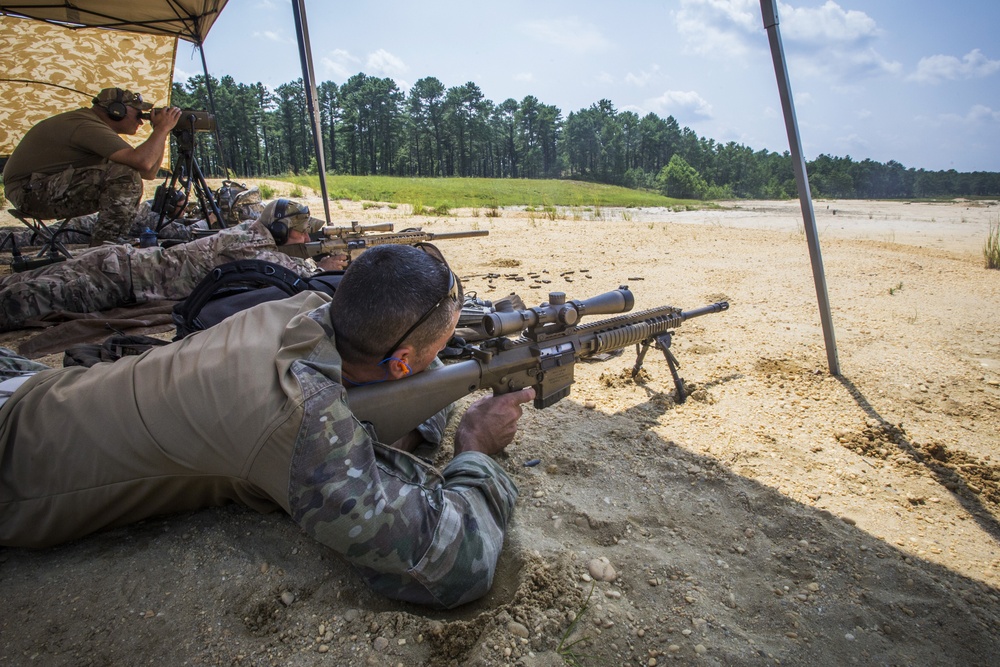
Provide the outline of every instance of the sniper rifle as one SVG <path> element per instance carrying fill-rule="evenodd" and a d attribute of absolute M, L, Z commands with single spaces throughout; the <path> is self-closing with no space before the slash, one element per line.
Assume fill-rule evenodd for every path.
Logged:
<path fill-rule="evenodd" d="M 321 233 L 326 237 L 317 241 L 279 246 L 278 250 L 295 257 L 304 258 L 315 258 L 323 256 L 342 253 L 348 255 L 348 263 L 367 248 L 385 244 L 413 245 L 418 243 L 461 238 L 480 237 L 489 235 L 489 230 L 478 230 L 432 233 L 413 228 L 395 232 L 393 223 L 380 223 L 365 225 L 354 223 L 350 227 L 324 226 Z"/>
<path fill-rule="evenodd" d="M 583 325 L 578 322 L 585 315 L 624 313 L 633 309 L 634 296 L 626 286 L 582 301 L 567 300 L 563 292 L 550 293 L 549 300 L 537 307 L 509 312 L 495 312 L 484 316 L 483 327 L 490 338 L 471 346 L 472 358 L 436 368 L 396 381 L 349 388 L 347 392 L 351 410 L 360 421 L 372 423 L 379 441 L 392 443 L 453 402 L 479 389 L 492 388 L 495 395 L 515 391 L 531 386 L 535 388 L 534 406 L 539 409 L 549 407 L 569 394 L 576 362 L 636 345 L 637 358 L 632 370 L 633 378 L 639 373 L 646 353 L 651 346 L 664 352 L 676 389 L 676 402 L 684 402 L 686 395 L 677 360 L 670 349 L 674 329 L 688 319 L 729 309 L 729 302 L 719 302 L 688 311 L 671 306 L 664 306 L 609 318 Z"/>

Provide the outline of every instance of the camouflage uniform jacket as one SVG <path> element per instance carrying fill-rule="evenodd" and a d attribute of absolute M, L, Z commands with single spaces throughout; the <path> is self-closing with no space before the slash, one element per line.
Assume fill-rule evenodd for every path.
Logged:
<path fill-rule="evenodd" d="M 478 452 L 461 453 L 440 471 L 413 456 L 377 442 L 350 412 L 325 294 L 306 293 L 246 310 L 214 327 L 139 356 L 86 368 L 74 367 L 44 371 L 30 378 L 0 409 L 0 546 L 45 546 L 146 517 L 236 501 L 260 510 L 283 508 L 310 535 L 348 559 L 376 591 L 397 599 L 447 608 L 476 599 L 489 590 L 518 490 L 493 459 Z M 420 427 L 425 438 L 441 439 L 443 419 Z"/>
<path fill-rule="evenodd" d="M 177 300 L 185 298 L 215 266 L 242 259 L 260 259 L 279 264 L 303 276 L 309 276 L 319 271 L 313 260 L 293 258 L 278 250 L 269 231 L 259 221 L 250 221 L 197 240 L 168 248 L 137 248 L 127 245 L 106 245 L 88 250 L 67 261 L 4 277 L 0 283 L 0 332 L 21 328 L 30 320 L 58 311 L 87 313 L 160 299 Z"/>

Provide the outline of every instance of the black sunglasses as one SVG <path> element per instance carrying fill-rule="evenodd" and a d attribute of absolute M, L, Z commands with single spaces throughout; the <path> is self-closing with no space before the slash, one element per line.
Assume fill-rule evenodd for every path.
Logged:
<path fill-rule="evenodd" d="M 429 318 L 449 297 L 456 303 L 460 302 L 461 285 L 460 281 L 450 267 L 437 247 L 429 243 L 418 243 L 413 246 L 420 249 L 446 267 L 449 273 L 449 283 L 446 293 L 413 324 L 388 351 L 383 357 L 383 361 L 390 358 L 393 354 L 411 334 Z"/>

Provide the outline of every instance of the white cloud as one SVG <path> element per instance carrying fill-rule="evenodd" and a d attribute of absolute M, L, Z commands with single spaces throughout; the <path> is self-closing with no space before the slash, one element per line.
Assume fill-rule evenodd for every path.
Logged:
<path fill-rule="evenodd" d="M 653 65 L 650 71 L 640 71 L 639 74 L 628 73 L 625 78 L 625 83 L 638 87 L 645 87 L 659 72 L 659 65 Z"/>
<path fill-rule="evenodd" d="M 909 76 L 908 80 L 931 84 L 938 83 L 944 80 L 955 80 L 979 78 L 985 77 L 1000 71 L 1000 60 L 991 60 L 978 49 L 974 49 L 960 59 L 954 56 L 942 55 L 936 55 L 925 57 L 920 60 L 914 73 Z"/>
<path fill-rule="evenodd" d="M 394 55 L 383 49 L 379 49 L 369 54 L 366 61 L 366 73 L 370 75 L 380 75 L 395 79 L 404 75 L 410 69 L 401 59 Z"/>
<path fill-rule="evenodd" d="M 790 68 L 801 76 L 849 80 L 865 77 L 900 74 L 902 67 L 900 63 L 887 59 L 876 50 L 874 44 L 883 33 L 874 20 L 862 11 L 844 9 L 836 2 L 829 0 L 819 7 L 795 7 L 782 3 L 778 4 L 779 27 Z M 768 49 L 758 0 L 682 0 L 682 8 L 675 13 L 676 24 L 688 51 L 736 63 L 748 62 L 750 52 L 761 52 Z"/>
<path fill-rule="evenodd" d="M 915 117 L 914 120 L 931 127 L 937 128 L 944 127 L 952 129 L 958 125 L 969 126 L 978 126 L 979 130 L 983 124 L 1000 123 L 1000 112 L 982 104 L 975 104 L 964 115 L 957 113 L 949 113 L 930 116 L 922 114 Z"/>
<path fill-rule="evenodd" d="M 680 91 L 672 90 L 665 92 L 659 97 L 648 100 L 645 105 L 660 114 L 667 113 L 674 116 L 691 114 L 707 118 L 712 117 L 712 106 L 695 91 Z"/>
<path fill-rule="evenodd" d="M 288 41 L 283 37 L 281 33 L 274 31 L 266 31 L 257 31 L 253 33 L 253 37 L 256 39 L 262 38 L 269 41 L 281 43 Z"/>
<path fill-rule="evenodd" d="M 760 16 L 759 3 L 754 0 L 682 0 L 681 8 L 673 13 L 675 26 L 685 42 L 686 50 L 693 53 L 712 56 L 722 59 L 740 58 L 750 50 L 750 41 L 755 33 L 763 33 L 763 26 Z"/>
<path fill-rule="evenodd" d="M 177 82 L 186 82 L 190 77 L 198 75 L 203 74 L 202 72 L 189 72 L 185 70 L 180 69 L 175 66 L 173 74 L 173 80 Z"/>
<path fill-rule="evenodd" d="M 970 110 L 966 116 L 966 120 L 971 123 L 990 122 L 1000 122 L 1000 111 L 995 111 L 989 107 L 979 104 L 975 104 Z"/>
<path fill-rule="evenodd" d="M 534 74 L 529 72 L 523 72 L 514 74 L 512 78 L 516 81 L 525 82 L 533 82 L 535 79 Z"/>
<path fill-rule="evenodd" d="M 320 64 L 326 72 L 332 74 L 334 78 L 343 82 L 358 72 L 360 59 L 341 49 L 337 49 L 320 59 Z"/>
<path fill-rule="evenodd" d="M 521 24 L 520 29 L 522 33 L 547 46 L 577 54 L 602 51 L 610 47 L 610 42 L 606 39 L 598 28 L 575 17 L 565 19 L 529 21 Z"/>
<path fill-rule="evenodd" d="M 870 40 L 882 34 L 875 21 L 862 11 L 842 9 L 834 0 L 829 0 L 820 7 L 795 7 L 779 2 L 778 19 L 783 38 L 813 44 L 824 45 L 834 43 L 856 44 Z"/>

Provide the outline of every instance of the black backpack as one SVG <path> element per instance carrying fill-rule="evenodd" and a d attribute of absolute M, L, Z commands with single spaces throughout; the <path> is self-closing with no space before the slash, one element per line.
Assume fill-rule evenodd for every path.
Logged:
<path fill-rule="evenodd" d="M 249 259 L 235 261 L 215 267 L 206 277 L 202 279 L 187 298 L 174 306 L 172 317 L 177 329 L 175 340 L 179 340 L 195 332 L 209 328 L 236 313 L 261 303 L 289 297 L 306 290 L 320 291 L 333 295 L 344 273 L 340 271 L 323 273 L 309 278 L 303 278 L 283 266 L 262 260 Z"/>

